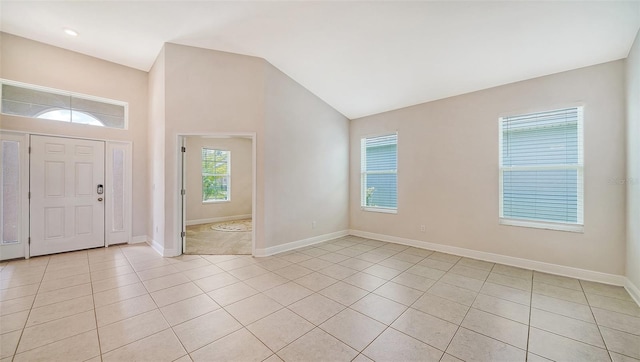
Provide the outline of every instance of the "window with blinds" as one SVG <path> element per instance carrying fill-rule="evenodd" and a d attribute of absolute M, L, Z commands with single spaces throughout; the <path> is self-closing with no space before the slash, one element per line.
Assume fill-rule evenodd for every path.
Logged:
<path fill-rule="evenodd" d="M 583 107 L 573 107 L 564 109 L 500 118 L 500 213 L 501 223 L 514 225 L 539 227 L 572 231 L 582 231 L 583 220 Z"/>
<path fill-rule="evenodd" d="M 214 149 L 202 148 L 202 198 L 203 202 L 209 202 L 230 201 L 230 151 Z"/>
<path fill-rule="evenodd" d="M 0 91 L 1 95 L 0 112 L 4 114 L 86 125 L 123 129 L 127 129 L 127 103 L 41 87 L 4 80 L 0 80 L 1 87 Z"/>
<path fill-rule="evenodd" d="M 397 134 L 386 135 L 361 139 L 361 206 L 363 210 L 394 213 L 397 212 Z"/>

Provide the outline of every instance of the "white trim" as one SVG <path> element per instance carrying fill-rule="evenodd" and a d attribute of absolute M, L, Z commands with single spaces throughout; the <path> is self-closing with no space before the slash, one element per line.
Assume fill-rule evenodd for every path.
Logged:
<path fill-rule="evenodd" d="M 626 278 L 622 275 L 611 274 L 554 264 L 515 257 L 474 250 L 441 244 L 432 243 L 428 242 L 356 230 L 350 230 L 348 234 L 361 237 L 411 246 L 419 248 L 443 252 L 456 255 L 497 263 L 554 274 L 564 276 L 619 286 L 624 286 Z"/>
<path fill-rule="evenodd" d="M 252 253 L 254 256 L 256 251 L 257 219 L 257 137 L 256 132 L 218 132 L 202 133 L 196 132 L 188 133 L 177 133 L 176 136 L 178 147 L 176 180 L 178 187 L 176 195 L 176 205 L 182 205 L 182 207 L 176 207 L 174 211 L 175 224 L 175 229 L 181 232 L 186 230 L 186 223 L 184 210 L 186 206 L 186 198 L 182 198 L 180 192 L 186 183 L 186 172 L 180 149 L 184 144 L 186 137 L 193 136 L 205 136 L 209 138 L 231 138 L 235 137 L 251 139 L 252 143 L 252 184 L 251 188 L 252 196 Z M 177 249 L 175 249 L 176 254 L 171 256 L 179 255 L 184 251 L 186 238 L 178 237 L 177 242 L 172 242 L 173 236 L 165 236 L 165 240 L 170 240 L 172 244 L 179 244 Z M 185 180 L 181 179 L 184 174 Z"/>
<path fill-rule="evenodd" d="M 580 233 L 584 233 L 584 225 L 576 224 L 570 224 L 547 222 L 542 221 L 524 220 L 504 218 L 500 218 L 498 223 L 502 225 L 513 226 L 535 228 L 552 230 L 572 232 Z"/>
<path fill-rule="evenodd" d="M 148 239 L 150 240 L 147 240 L 147 244 L 152 247 L 153 250 L 157 252 L 160 256 L 163 256 L 164 252 L 164 248 L 161 243 L 158 242 L 152 239 Z"/>
<path fill-rule="evenodd" d="M 634 284 L 632 282 L 629 278 L 625 278 L 625 282 L 624 286 L 627 291 L 630 295 L 633 300 L 640 306 L 640 288 Z"/>
<path fill-rule="evenodd" d="M 144 243 L 146 243 L 149 239 L 147 235 L 142 235 L 138 236 L 133 236 L 130 241 L 129 244 Z"/>
<path fill-rule="evenodd" d="M 203 219 L 187 220 L 186 223 L 187 226 L 195 225 L 212 223 L 219 222 L 239 220 L 246 219 L 251 219 L 253 215 L 249 214 L 246 214 L 242 215 L 237 215 L 222 217 L 211 218 Z"/>
<path fill-rule="evenodd" d="M 349 230 L 343 230 L 335 232 L 321 235 L 305 239 L 295 241 L 279 245 L 262 249 L 255 249 L 254 254 L 255 257 L 264 257 L 300 248 L 316 244 L 349 235 Z"/>
<path fill-rule="evenodd" d="M 154 240 L 149 240 L 148 239 L 147 244 L 152 247 L 153 250 L 157 252 L 160 256 L 165 257 L 173 257 L 178 256 L 181 254 L 181 250 L 180 250 L 173 248 L 169 249 L 165 248 L 158 242 Z"/>
<path fill-rule="evenodd" d="M 397 214 L 398 212 L 396 208 L 373 207 L 368 206 L 361 206 L 361 210 L 363 211 L 372 212 L 384 213 L 393 214 Z"/>

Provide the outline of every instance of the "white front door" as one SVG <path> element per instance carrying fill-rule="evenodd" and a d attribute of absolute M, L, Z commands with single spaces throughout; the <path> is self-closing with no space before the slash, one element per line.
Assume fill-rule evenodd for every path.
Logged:
<path fill-rule="evenodd" d="M 30 203 L 30 255 L 33 256 L 105 246 L 104 209 L 104 152 L 105 146 L 104 142 L 56 137 L 31 136 L 30 181 L 31 198 Z"/>

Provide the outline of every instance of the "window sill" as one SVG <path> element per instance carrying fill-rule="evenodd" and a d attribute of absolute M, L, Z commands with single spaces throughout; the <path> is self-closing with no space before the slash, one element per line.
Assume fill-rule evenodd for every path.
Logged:
<path fill-rule="evenodd" d="M 372 212 L 384 213 L 393 214 L 397 214 L 397 209 L 388 208 L 372 207 L 361 207 L 362 212 L 363 211 Z"/>
<path fill-rule="evenodd" d="M 500 217 L 499 222 L 502 225 L 535 228 L 569 232 L 584 233 L 584 225 L 578 224 L 568 224 L 548 222 L 528 220 L 511 219 L 501 218 Z"/>
<path fill-rule="evenodd" d="M 232 201 L 230 200 L 208 200 L 206 201 L 202 201 L 202 204 L 211 204 L 228 203 Z"/>

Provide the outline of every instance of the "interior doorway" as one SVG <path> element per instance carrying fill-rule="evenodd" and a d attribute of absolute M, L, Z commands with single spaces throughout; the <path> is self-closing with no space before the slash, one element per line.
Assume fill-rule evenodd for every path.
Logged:
<path fill-rule="evenodd" d="M 183 254 L 231 255 L 252 254 L 254 249 L 255 181 L 255 134 L 210 134 L 208 135 L 183 135 L 180 140 L 181 150 L 181 178 Z"/>

